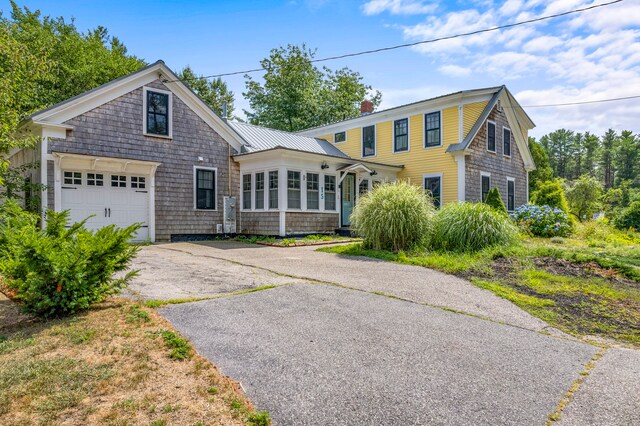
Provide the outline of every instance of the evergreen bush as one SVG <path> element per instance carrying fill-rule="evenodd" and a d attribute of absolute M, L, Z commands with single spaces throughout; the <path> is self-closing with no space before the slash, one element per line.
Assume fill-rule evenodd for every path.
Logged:
<path fill-rule="evenodd" d="M 126 270 L 139 248 L 128 243 L 140 225 L 134 225 L 120 229 L 112 225 L 93 232 L 87 230 L 82 222 L 69 225 L 69 211 L 57 213 L 50 210 L 47 215 L 47 223 L 44 229 L 38 229 L 38 216 L 24 212 L 14 201 L 7 201 L 0 210 L 0 273 L 4 276 L 6 284 L 15 291 L 25 310 L 34 314 L 45 317 L 68 315 L 87 308 L 92 304 L 103 301 L 107 296 L 117 293 L 136 275 L 136 271 L 131 271 L 117 278 L 113 277 L 114 273 Z"/>
<path fill-rule="evenodd" d="M 568 214 L 570 210 L 561 181 L 557 179 L 539 183 L 538 189 L 531 195 L 531 202 L 539 206 L 548 206 L 557 208 Z"/>
<path fill-rule="evenodd" d="M 620 229 L 627 229 L 632 228 L 635 230 L 640 230 L 640 201 L 634 201 L 627 208 L 623 209 L 620 213 L 616 218 L 615 222 L 615 226 Z"/>
<path fill-rule="evenodd" d="M 488 205 L 495 209 L 495 210 L 505 214 L 508 212 L 505 205 L 501 198 L 499 191 L 497 187 L 494 187 L 490 189 L 484 202 Z"/>
<path fill-rule="evenodd" d="M 361 197 L 351 216 L 351 223 L 352 227 L 358 235 L 364 238 L 364 246 L 369 248 L 395 251 L 406 250 L 427 245 L 432 228 L 435 211 L 432 201 L 422 188 L 402 181 L 380 184 L 370 192 Z"/>

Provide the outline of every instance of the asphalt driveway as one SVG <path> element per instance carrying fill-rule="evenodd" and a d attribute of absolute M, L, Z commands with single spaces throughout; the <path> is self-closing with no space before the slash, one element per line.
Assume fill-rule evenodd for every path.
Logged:
<path fill-rule="evenodd" d="M 570 425 L 640 425 L 640 351 L 601 348 L 571 339 L 549 335 L 539 321 L 505 301 L 460 279 L 423 268 L 317 253 L 308 248 L 275 248 L 232 243 L 188 244 L 184 243 L 144 247 L 145 262 L 156 262 L 141 276 L 147 283 L 140 295 L 150 294 L 149 288 L 157 280 L 169 299 L 175 289 L 195 296 L 201 279 L 212 276 L 226 277 L 206 286 L 214 296 L 239 289 L 233 273 L 239 268 L 244 285 L 262 286 L 261 275 L 272 280 L 277 287 L 251 293 L 165 307 L 159 311 L 225 374 L 240 382 L 257 408 L 269 411 L 276 425 L 359 425 L 363 424 L 512 425 L 543 425 L 576 380 L 587 378 L 563 410 L 560 423 Z M 171 264 L 189 259 L 189 270 L 197 269 L 201 275 L 184 280 L 176 287 L 169 285 Z M 588 376 L 581 374 L 597 361 Z M 252 282 L 243 273 L 257 278 Z M 174 260 L 165 263 L 165 255 Z"/>

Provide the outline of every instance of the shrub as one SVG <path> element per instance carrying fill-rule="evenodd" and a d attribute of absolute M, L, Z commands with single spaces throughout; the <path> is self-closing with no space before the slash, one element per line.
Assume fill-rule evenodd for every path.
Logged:
<path fill-rule="evenodd" d="M 532 203 L 541 206 L 548 206 L 558 208 L 568 214 L 570 210 L 561 181 L 557 179 L 540 183 L 538 189 L 532 194 L 531 199 Z"/>
<path fill-rule="evenodd" d="M 540 206 L 528 204 L 518 207 L 511 216 L 518 225 L 526 231 L 536 236 L 547 237 L 564 237 L 569 235 L 572 229 L 570 220 L 567 214 L 560 209 L 549 206 Z"/>
<path fill-rule="evenodd" d="M 578 217 L 581 221 L 593 218 L 594 214 L 600 210 L 602 206 L 600 200 L 602 197 L 602 184 L 596 179 L 587 175 L 583 175 L 571 185 L 567 191 L 566 196 L 568 202 L 572 213 Z"/>
<path fill-rule="evenodd" d="M 84 221 L 69 226 L 69 212 L 48 212 L 46 228 L 39 230 L 37 224 L 37 216 L 26 216 L 14 202 L 8 202 L 0 213 L 0 241 L 5 242 L 0 249 L 0 271 L 4 276 L 9 287 L 16 291 L 17 298 L 22 301 L 26 311 L 45 317 L 72 314 L 104 299 L 109 295 L 119 292 L 137 272 L 133 271 L 115 279 L 112 274 L 125 270 L 139 248 L 128 243 L 140 225 L 135 225 L 121 229 L 111 225 L 94 232 L 84 229 Z"/>
<path fill-rule="evenodd" d="M 356 233 L 364 238 L 364 245 L 369 248 L 396 251 L 409 249 L 427 244 L 432 227 L 435 209 L 431 200 L 420 187 L 401 181 L 390 183 L 383 183 L 361 198 L 355 208 L 351 217 L 351 223 Z"/>
<path fill-rule="evenodd" d="M 615 226 L 620 229 L 627 229 L 632 228 L 636 230 L 640 229 L 640 201 L 634 201 L 627 208 L 623 209 L 617 217 L 616 216 Z"/>
<path fill-rule="evenodd" d="M 496 210 L 505 214 L 508 212 L 505 205 L 501 198 L 499 191 L 497 187 L 494 187 L 490 189 L 484 202 Z"/>
<path fill-rule="evenodd" d="M 512 245 L 517 239 L 517 230 L 508 216 L 498 213 L 491 207 L 483 203 L 453 203 L 444 207 L 437 215 L 432 240 L 432 247 L 436 249 L 455 251 L 476 251 L 488 247 L 498 245 Z"/>

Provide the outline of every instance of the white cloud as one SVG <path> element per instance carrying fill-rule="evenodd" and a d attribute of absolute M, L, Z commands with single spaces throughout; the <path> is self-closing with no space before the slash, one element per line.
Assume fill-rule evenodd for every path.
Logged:
<path fill-rule="evenodd" d="M 623 2 L 574 15 L 509 29 L 414 46 L 413 50 L 424 55 L 429 67 L 438 69 L 444 84 L 452 91 L 468 88 L 464 83 L 461 88 L 459 77 L 470 77 L 477 86 L 507 83 L 522 105 L 535 105 L 615 98 L 640 94 L 640 3 Z M 510 0 L 500 5 L 489 2 L 436 15 L 427 14 L 422 22 L 412 25 L 399 26 L 408 41 L 431 39 L 488 28 L 601 3 L 603 0 L 560 0 L 549 3 L 542 0 L 525 1 Z M 531 134 L 539 136 L 561 127 L 601 134 L 610 127 L 640 131 L 640 103 L 632 100 L 565 107 L 532 108 L 528 111 L 538 126 Z M 398 98 L 401 91 L 394 91 L 394 98 Z M 388 105 L 393 105 L 390 99 L 386 99 Z M 407 95 L 416 93 L 411 89 Z"/>
<path fill-rule="evenodd" d="M 465 32 L 470 32 L 481 29 L 495 26 L 494 14 L 486 13 L 482 14 L 475 10 L 465 10 L 460 12 L 449 13 L 442 18 L 431 16 L 427 18 L 425 23 L 419 24 L 413 26 L 403 27 L 403 31 L 406 38 L 414 40 L 424 40 L 445 37 L 460 33 L 461 29 Z M 422 45 L 416 46 L 415 50 L 426 53 L 444 51 L 452 51 L 456 49 L 466 50 L 467 47 L 478 45 L 485 45 L 490 42 L 493 33 L 486 33 L 466 37 L 450 39 Z"/>
<path fill-rule="evenodd" d="M 448 76 L 459 77 L 465 77 L 470 75 L 472 71 L 471 69 L 452 64 L 444 65 L 438 68 L 441 73 Z"/>
<path fill-rule="evenodd" d="M 370 0 L 361 7 L 366 15 L 376 15 L 384 12 L 388 12 L 394 15 L 407 15 L 424 14 L 432 12 L 438 7 L 435 3 L 429 3 L 419 0 Z"/>
<path fill-rule="evenodd" d="M 552 36 L 540 36 L 530 40 L 523 46 L 523 50 L 527 52 L 539 52 L 544 53 L 548 52 L 554 48 L 563 44 L 563 40 L 558 37 Z"/>

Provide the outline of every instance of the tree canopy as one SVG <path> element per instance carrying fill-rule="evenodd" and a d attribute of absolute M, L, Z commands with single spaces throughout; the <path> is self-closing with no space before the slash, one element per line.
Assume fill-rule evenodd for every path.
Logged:
<path fill-rule="evenodd" d="M 252 111 L 245 111 L 250 123 L 287 131 L 295 131 L 357 116 L 360 112 L 360 103 L 368 96 L 376 108 L 381 102 L 380 92 L 371 93 L 372 87 L 363 83 L 363 78 L 359 73 L 346 68 L 333 71 L 325 67 L 320 69 L 312 63 L 316 52 L 304 45 L 301 46 L 290 45 L 272 49 L 269 56 L 260 62 L 265 71 L 262 83 L 245 74 L 246 90 L 243 94 L 249 102 Z"/>
<path fill-rule="evenodd" d="M 212 108 L 218 115 L 223 116 L 223 105 L 226 101 L 227 107 L 227 113 L 225 118 L 229 119 L 233 118 L 234 106 L 234 93 L 229 90 L 225 82 L 220 78 L 209 80 L 201 76 L 196 75 L 194 71 L 188 66 L 178 73 L 178 78 L 184 82 Z"/>

